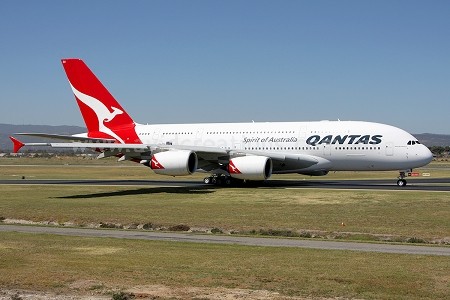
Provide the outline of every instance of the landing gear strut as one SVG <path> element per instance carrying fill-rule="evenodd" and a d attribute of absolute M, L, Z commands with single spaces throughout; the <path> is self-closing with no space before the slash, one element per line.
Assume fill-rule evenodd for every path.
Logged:
<path fill-rule="evenodd" d="M 406 186 L 407 185 L 407 181 L 404 178 L 406 177 L 406 173 L 403 171 L 401 171 L 398 178 L 400 178 L 397 181 L 397 185 L 400 187 Z"/>
<path fill-rule="evenodd" d="M 219 186 L 230 186 L 233 184 L 235 184 L 243 182 L 243 181 L 235 179 L 227 175 L 221 174 L 211 174 L 213 175 L 204 178 L 203 181 L 206 184 L 211 184 Z"/>

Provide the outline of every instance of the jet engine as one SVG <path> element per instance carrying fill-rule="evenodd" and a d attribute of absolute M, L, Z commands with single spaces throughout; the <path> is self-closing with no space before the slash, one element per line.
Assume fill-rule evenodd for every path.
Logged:
<path fill-rule="evenodd" d="M 197 156 L 195 152 L 191 151 L 183 150 L 176 150 L 172 151 L 168 151 L 156 153 L 152 156 L 150 164 L 151 169 L 157 174 L 176 176 L 189 175 L 195 172 L 197 168 L 198 162 Z"/>
<path fill-rule="evenodd" d="M 242 157 L 237 157 L 230 160 L 228 166 L 228 171 L 231 177 L 244 180 L 264 180 L 269 178 L 272 174 L 272 161 L 269 157 L 259 156 L 244 156 Z"/>

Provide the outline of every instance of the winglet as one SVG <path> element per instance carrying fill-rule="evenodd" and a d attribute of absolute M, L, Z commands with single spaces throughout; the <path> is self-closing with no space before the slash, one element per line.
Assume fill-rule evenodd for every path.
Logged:
<path fill-rule="evenodd" d="M 16 153 L 24 146 L 26 145 L 17 139 L 11 136 L 9 137 L 10 139 L 13 143 L 14 147 L 13 152 Z"/>

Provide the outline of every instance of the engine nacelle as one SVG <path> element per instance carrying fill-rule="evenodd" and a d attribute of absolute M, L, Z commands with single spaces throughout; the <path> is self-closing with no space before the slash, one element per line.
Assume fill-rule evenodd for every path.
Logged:
<path fill-rule="evenodd" d="M 151 159 L 150 166 L 153 171 L 158 174 L 174 176 L 178 176 L 189 175 L 195 172 L 197 168 L 198 162 L 197 156 L 195 152 L 191 151 L 183 150 L 175 150 L 169 151 L 161 152 L 154 154 Z"/>
<path fill-rule="evenodd" d="M 272 174 L 272 161 L 269 157 L 259 156 L 244 156 L 234 158 L 229 161 L 228 170 L 231 177 L 244 180 L 264 180 L 269 178 Z"/>

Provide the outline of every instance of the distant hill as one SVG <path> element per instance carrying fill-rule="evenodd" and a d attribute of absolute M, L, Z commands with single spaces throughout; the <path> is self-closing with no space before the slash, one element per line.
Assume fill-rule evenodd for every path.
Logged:
<path fill-rule="evenodd" d="M 43 133 L 66 134 L 73 134 L 86 132 L 86 128 L 77 126 L 58 126 L 36 125 L 20 125 L 0 124 L 0 152 L 10 152 L 12 148 L 12 144 L 8 137 L 15 133 Z M 434 146 L 450 146 L 450 135 L 424 133 L 422 134 L 413 134 L 419 141 L 429 147 Z M 42 141 L 42 139 L 26 137 L 20 137 L 20 139 L 26 142 L 37 142 Z"/>
<path fill-rule="evenodd" d="M 421 143 L 429 147 L 434 146 L 450 146 L 450 135 L 438 134 L 425 133 L 421 134 L 413 134 Z"/>
<path fill-rule="evenodd" d="M 0 152 L 10 152 L 12 149 L 12 143 L 8 137 L 16 133 L 46 133 L 61 134 L 65 134 L 69 135 L 79 133 L 86 132 L 86 129 L 84 127 L 72 126 L 58 126 L 36 125 L 20 125 L 0 124 Z M 24 136 L 19 139 L 26 142 L 37 142 L 42 141 L 42 139 L 27 137 Z"/>

